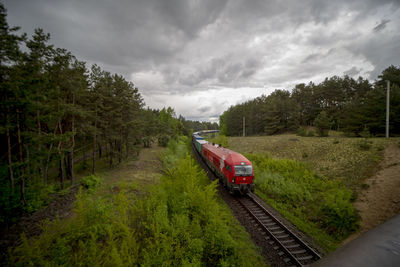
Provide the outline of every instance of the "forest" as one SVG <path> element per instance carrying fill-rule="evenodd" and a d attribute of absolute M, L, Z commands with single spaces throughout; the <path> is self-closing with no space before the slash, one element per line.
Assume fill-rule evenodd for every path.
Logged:
<path fill-rule="evenodd" d="M 291 91 L 278 89 L 268 96 L 263 95 L 252 100 L 231 107 L 220 116 L 221 131 L 230 136 L 242 135 L 243 131 L 242 126 L 244 116 L 245 118 L 245 135 L 268 135 L 291 131 L 296 131 L 304 132 L 304 126 L 315 126 L 321 129 L 343 131 L 349 136 L 385 136 L 386 110 L 386 97 L 387 85 L 386 81 L 390 81 L 390 135 L 400 135 L 400 68 L 392 65 L 383 71 L 373 83 L 362 77 L 355 79 L 348 76 L 341 77 L 337 76 L 330 77 L 318 84 L 311 82 L 307 84 L 297 84 Z M 326 135 L 326 131 L 324 130 L 319 135 Z"/>
<path fill-rule="evenodd" d="M 132 155 L 137 155 L 142 147 L 149 147 L 154 141 L 166 146 L 169 140 L 180 135 L 190 135 L 193 130 L 217 128 L 217 124 L 186 120 L 181 116 L 177 117 L 173 109 L 169 107 L 159 110 L 147 108 L 137 87 L 121 75 L 108 72 L 95 65 L 89 68 L 68 51 L 50 44 L 50 35 L 41 29 L 36 29 L 32 37 L 20 33 L 20 28 L 9 26 L 6 19 L 7 14 L 4 6 L 0 4 L 0 88 L 1 92 L 0 113 L 0 137 L 2 141 L 0 163 L 0 226 L 11 225 L 21 216 L 34 211 L 44 205 L 50 194 L 76 183 L 76 163 L 84 161 L 84 168 L 90 168 L 93 174 L 96 170 L 96 160 L 100 158 L 107 161 L 109 166 L 113 167 Z"/>

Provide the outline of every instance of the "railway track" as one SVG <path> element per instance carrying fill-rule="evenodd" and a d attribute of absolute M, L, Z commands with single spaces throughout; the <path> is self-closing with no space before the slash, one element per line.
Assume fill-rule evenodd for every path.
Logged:
<path fill-rule="evenodd" d="M 255 198 L 254 194 L 250 193 L 246 196 L 234 198 L 243 208 L 251 218 L 252 222 L 258 225 L 258 229 L 263 234 L 265 238 L 287 265 L 302 266 L 308 265 L 316 261 L 321 258 L 316 252 L 299 238 L 289 229 L 276 218 Z"/>

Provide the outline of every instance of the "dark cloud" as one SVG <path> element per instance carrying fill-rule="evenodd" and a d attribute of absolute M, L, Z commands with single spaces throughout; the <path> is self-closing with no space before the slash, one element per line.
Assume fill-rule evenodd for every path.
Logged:
<path fill-rule="evenodd" d="M 392 64 L 399 65 L 400 58 L 400 0 L 338 0 L 334 1 L 306 0 L 302 1 L 258 0 L 249 1 L 241 0 L 115 0 L 67 0 L 5 0 L 9 24 L 19 26 L 30 35 L 37 26 L 52 34 L 51 42 L 70 51 L 81 60 L 98 64 L 108 71 L 121 73 L 136 83 L 143 94 L 151 103 L 182 107 L 183 115 L 194 117 L 214 116 L 230 105 L 252 97 L 248 94 L 223 104 L 214 102 L 212 94 L 204 94 L 203 103 L 214 103 L 217 107 L 206 105 L 194 109 L 177 102 L 178 96 L 186 96 L 203 92 L 215 92 L 219 90 L 232 90 L 227 95 L 236 93 L 244 88 L 290 88 L 294 83 L 313 81 L 317 82 L 330 75 L 363 75 L 370 79 L 375 79 L 383 69 Z"/>
<path fill-rule="evenodd" d="M 354 66 L 350 69 L 349 69 L 342 73 L 345 75 L 349 75 L 347 76 L 353 77 L 357 75 L 359 75 L 359 74 L 361 71 L 361 69 L 359 69 L 355 66 Z"/>
<path fill-rule="evenodd" d="M 373 30 L 376 32 L 378 32 L 382 30 L 387 26 L 385 25 L 391 21 L 389 20 L 384 19 L 376 26 L 375 26 Z"/>
<path fill-rule="evenodd" d="M 199 113 L 203 113 L 207 112 L 211 110 L 211 107 L 209 106 L 205 106 L 207 107 L 202 107 L 197 109 L 197 111 L 201 112 Z"/>

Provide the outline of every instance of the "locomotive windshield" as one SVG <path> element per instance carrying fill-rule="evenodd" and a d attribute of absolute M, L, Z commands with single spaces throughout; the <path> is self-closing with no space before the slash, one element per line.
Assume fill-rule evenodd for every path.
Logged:
<path fill-rule="evenodd" d="M 252 176 L 253 174 L 252 166 L 250 165 L 237 165 L 239 166 L 234 166 L 235 171 L 235 175 L 238 176 Z"/>

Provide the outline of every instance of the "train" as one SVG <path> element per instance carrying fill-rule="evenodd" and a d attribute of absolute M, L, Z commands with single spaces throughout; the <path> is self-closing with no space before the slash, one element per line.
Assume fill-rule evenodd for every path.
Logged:
<path fill-rule="evenodd" d="M 217 130 L 209 130 L 207 131 L 195 132 L 193 135 L 192 141 L 196 150 L 201 156 L 203 160 L 215 174 L 218 178 L 220 182 L 230 193 L 244 195 L 250 192 L 254 192 L 254 171 L 252 163 L 245 157 L 241 154 L 223 147 L 220 145 L 208 142 L 200 135 L 204 134 L 220 132 Z"/>

